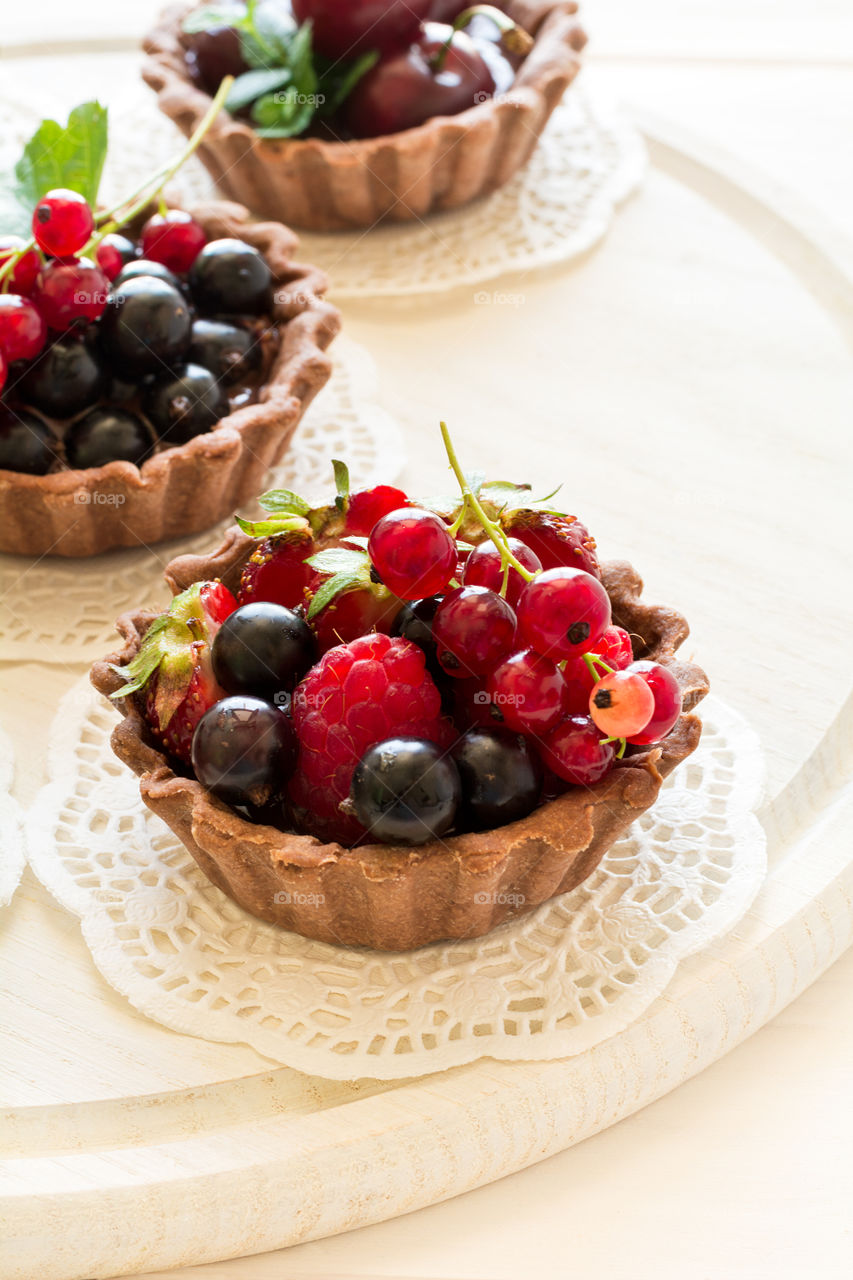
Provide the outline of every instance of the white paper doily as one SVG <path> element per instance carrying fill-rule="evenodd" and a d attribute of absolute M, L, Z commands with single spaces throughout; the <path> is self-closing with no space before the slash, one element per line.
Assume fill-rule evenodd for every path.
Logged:
<path fill-rule="evenodd" d="M 329 271 L 332 298 L 398 296 L 440 292 L 497 278 L 505 274 L 564 263 L 589 251 L 606 233 L 617 207 L 640 185 L 646 168 L 645 148 L 637 132 L 595 96 L 573 87 L 554 113 L 528 165 L 498 192 L 463 208 L 409 224 L 330 234 L 301 232 L 300 256 Z M 108 202 L 117 199 L 177 150 L 179 135 L 174 125 L 157 110 L 154 95 L 141 84 L 117 105 L 111 119 L 112 146 L 105 173 L 103 196 Z M 185 200 L 209 199 L 216 191 L 207 172 L 195 157 L 182 168 L 170 191 Z"/>
<path fill-rule="evenodd" d="M 215 547 L 231 521 L 227 519 L 199 535 L 141 550 L 121 550 L 82 560 L 47 557 L 38 561 L 0 555 L 0 648 L 5 659 L 67 664 L 100 656 L 115 639 L 114 619 L 123 611 L 168 599 L 162 569 L 176 555 Z M 332 458 L 346 459 L 355 485 L 395 481 L 405 464 L 405 450 L 399 427 L 376 402 L 377 379 L 374 361 L 361 346 L 341 337 L 331 347 L 334 364 L 331 380 L 310 406 L 283 461 L 268 475 L 268 487 L 278 485 L 318 500 L 332 490 Z"/>
<path fill-rule="evenodd" d="M 0 909 L 9 903 L 17 887 L 26 863 L 22 825 L 22 817 L 19 805 L 10 793 L 13 779 L 14 765 L 14 751 L 11 739 L 0 728 Z"/>
<path fill-rule="evenodd" d="M 212 1040 L 244 1042 L 275 1061 L 324 1077 L 395 1079 L 436 1071 L 487 1056 L 503 1059 L 540 1059 L 581 1053 L 628 1025 L 665 989 L 680 959 L 726 933 L 752 904 L 766 870 L 765 836 L 754 813 L 763 781 L 763 757 L 757 737 L 740 716 L 714 697 L 703 703 L 704 734 L 699 749 L 667 783 L 656 806 L 638 820 L 585 885 L 478 941 L 441 944 L 398 956 L 311 942 L 256 920 L 212 886 L 171 832 L 140 803 L 137 780 L 112 754 L 108 741 L 116 713 L 84 683 L 67 695 L 56 719 L 49 762 L 49 778 L 28 819 L 29 861 L 46 888 L 81 919 L 84 936 L 101 974 L 140 1011 L 173 1029 Z"/>

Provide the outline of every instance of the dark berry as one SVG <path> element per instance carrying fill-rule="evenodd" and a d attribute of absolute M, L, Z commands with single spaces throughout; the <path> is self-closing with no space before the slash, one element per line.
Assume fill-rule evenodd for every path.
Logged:
<path fill-rule="evenodd" d="M 228 413 L 227 397 L 221 385 L 212 373 L 198 365 L 187 364 L 180 367 L 173 373 L 157 378 L 144 395 L 143 408 L 161 439 L 172 445 L 179 445 L 212 428 Z"/>
<path fill-rule="evenodd" d="M 0 410 L 0 470 L 7 470 L 36 475 L 45 475 L 56 460 L 54 449 L 55 441 L 47 425 L 39 418 L 25 410 L 12 411 L 3 406 Z"/>
<path fill-rule="evenodd" d="M 261 346 L 256 337 L 247 330 L 223 321 L 199 319 L 193 323 L 189 356 L 191 361 L 206 368 L 227 384 L 239 382 L 261 366 Z"/>
<path fill-rule="evenodd" d="M 368 839 L 389 843 L 421 844 L 445 834 L 454 824 L 461 795 L 459 772 L 453 762 L 436 744 L 413 737 L 395 737 L 381 742 L 370 748 L 360 760 L 353 774 L 351 796 L 357 817 L 366 830 Z"/>
<path fill-rule="evenodd" d="M 528 740 L 521 735 L 502 729 L 472 728 L 457 741 L 451 753 L 460 774 L 463 798 L 459 813 L 460 826 L 473 830 L 491 829 L 522 819 L 536 807 L 540 798 L 543 774 L 541 761 Z"/>
<path fill-rule="evenodd" d="M 71 425 L 65 436 L 66 456 L 70 467 L 82 469 L 102 466 L 112 461 L 125 460 L 139 465 L 148 456 L 153 446 L 151 433 L 141 419 L 134 414 L 109 406 L 95 408 Z"/>
<path fill-rule="evenodd" d="M 162 263 L 169 269 L 178 274 L 187 273 L 208 239 L 201 225 L 185 211 L 174 209 L 162 214 L 154 214 L 144 225 L 140 239 L 142 253 L 145 258 Z"/>
<path fill-rule="evenodd" d="M 209 313 L 257 314 L 270 310 L 272 301 L 272 275 L 264 258 L 256 249 L 238 239 L 220 239 L 208 243 L 197 256 L 189 272 L 189 281 L 193 300 L 201 311 Z"/>
<path fill-rule="evenodd" d="M 218 682 L 227 692 L 253 694 L 283 706 L 289 700 L 288 695 L 310 668 L 316 657 L 316 643 L 312 632 L 304 620 L 291 610 L 280 605 L 268 602 L 257 602 L 244 605 L 233 612 L 225 621 L 214 639 L 212 650 L 213 669 Z"/>
<path fill-rule="evenodd" d="M 440 597 L 432 596 L 421 600 L 405 603 L 396 615 L 389 634 L 410 640 L 421 648 L 427 657 L 427 664 L 432 671 L 439 666 L 432 626 L 436 611 L 440 603 Z"/>
<path fill-rule="evenodd" d="M 182 287 L 182 281 L 167 267 L 161 263 L 142 258 L 134 258 L 122 267 L 113 284 L 113 291 L 114 295 L 120 292 L 123 285 L 129 280 L 144 277 L 153 277 L 163 280 L 174 288 L 180 291 Z"/>
<path fill-rule="evenodd" d="M 103 318 L 101 328 L 104 347 L 118 370 L 137 374 L 151 372 L 159 373 L 182 362 L 189 345 L 192 321 L 188 304 L 181 292 L 167 282 L 150 275 L 123 281 Z"/>
<path fill-rule="evenodd" d="M 27 370 L 20 385 L 22 398 L 43 412 L 57 418 L 70 417 L 97 401 L 104 383 L 104 373 L 97 355 L 80 335 L 70 334 L 56 340 L 33 366 Z"/>
<path fill-rule="evenodd" d="M 44 252 L 59 258 L 69 257 L 78 253 L 87 242 L 94 228 L 94 219 L 91 208 L 83 196 L 76 192 L 62 188 L 49 191 L 37 204 L 32 217 L 32 232 L 39 246 Z"/>
<path fill-rule="evenodd" d="M 228 804 L 264 807 L 282 796 L 285 785 L 294 769 L 297 749 L 296 735 L 288 716 L 272 704 L 255 697 L 233 696 L 221 700 L 207 711 L 196 726 L 192 742 L 192 765 L 199 782 Z"/>

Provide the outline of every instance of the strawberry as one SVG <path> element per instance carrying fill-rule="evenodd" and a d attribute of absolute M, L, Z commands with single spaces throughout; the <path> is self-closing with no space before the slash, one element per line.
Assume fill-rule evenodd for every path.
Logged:
<path fill-rule="evenodd" d="M 270 601 L 292 609 L 303 603 L 307 587 L 313 576 L 307 560 L 317 550 L 314 538 L 309 529 L 297 529 L 267 537 L 259 542 L 243 569 L 238 594 L 239 605 L 257 601 Z"/>
<path fill-rule="evenodd" d="M 545 571 L 559 567 L 572 567 L 584 570 L 597 578 L 601 577 L 595 542 L 585 526 L 576 517 L 551 511 L 531 508 L 503 511 L 500 522 L 507 535 L 519 539 L 537 555 Z"/>
<path fill-rule="evenodd" d="M 174 598 L 167 613 L 154 620 L 144 637 L 138 653 L 126 668 L 114 668 L 126 678 L 126 684 L 111 696 L 115 698 L 138 695 L 144 716 L 153 735 L 169 753 L 187 765 L 191 764 L 191 745 L 196 726 L 206 711 L 226 695 L 214 678 L 211 663 L 211 644 L 221 625 L 236 607 L 236 599 L 220 581 L 196 583 Z"/>

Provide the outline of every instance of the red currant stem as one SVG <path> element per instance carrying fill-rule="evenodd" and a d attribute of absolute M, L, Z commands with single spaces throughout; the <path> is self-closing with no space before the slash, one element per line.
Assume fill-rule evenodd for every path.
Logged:
<path fill-rule="evenodd" d="M 80 254 L 86 256 L 108 235 L 113 233 L 130 222 L 161 194 L 165 186 L 198 148 L 222 108 L 233 83 L 233 77 L 227 76 L 223 80 L 207 111 L 178 157 L 166 167 L 157 171 L 119 204 L 100 216 L 98 221 L 102 222 L 104 217 L 109 219 L 90 239 Z"/>
<path fill-rule="evenodd" d="M 594 669 L 598 666 L 602 667 L 604 671 L 610 674 L 614 674 L 615 669 L 610 666 L 597 655 L 590 653 L 586 653 L 582 655 L 583 660 L 587 666 L 590 674 L 596 683 L 603 677 Z"/>
<path fill-rule="evenodd" d="M 611 736 L 613 737 L 607 737 L 600 740 L 600 745 L 606 745 L 613 742 L 619 742 L 620 746 L 616 754 L 616 758 L 621 760 L 624 756 L 625 751 L 627 747 L 627 740 L 623 737 Z"/>
<path fill-rule="evenodd" d="M 471 489 L 458 460 L 446 423 L 440 422 L 440 428 L 443 441 L 451 467 L 460 485 L 463 497 L 463 514 L 466 508 L 471 510 L 484 530 L 500 552 L 505 571 L 511 566 L 521 575 L 525 582 L 530 583 L 536 575 L 525 568 L 510 550 L 507 536 L 498 524 L 490 519 Z"/>
<path fill-rule="evenodd" d="M 534 42 L 531 36 L 505 13 L 490 4 L 479 4 L 467 8 L 454 20 L 450 34 L 442 47 L 431 61 L 431 69 L 437 73 L 443 69 L 455 35 L 471 22 L 475 16 L 486 16 L 494 22 L 501 34 L 501 44 L 508 53 L 524 56 L 530 52 Z"/>
<path fill-rule="evenodd" d="M 3 291 L 5 292 L 7 288 L 8 280 L 18 263 L 24 255 L 36 247 L 36 242 L 34 238 L 31 238 L 18 250 L 13 253 L 3 264 L 0 268 L 0 282 L 3 282 Z"/>

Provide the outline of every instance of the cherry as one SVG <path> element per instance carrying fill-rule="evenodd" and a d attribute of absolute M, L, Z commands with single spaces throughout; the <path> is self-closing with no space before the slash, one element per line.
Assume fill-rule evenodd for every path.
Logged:
<path fill-rule="evenodd" d="M 453 747 L 451 755 L 458 769 L 462 787 L 462 801 L 459 812 L 459 825 L 472 830 L 489 829 L 517 821 L 527 816 L 538 804 L 542 788 L 543 772 L 539 757 L 524 737 L 502 729 L 474 728 L 464 734 Z"/>
<path fill-rule="evenodd" d="M 617 754 L 612 742 L 602 742 L 601 732 L 588 716 L 571 716 L 562 722 L 546 737 L 542 746 L 542 756 L 546 768 L 564 780 L 574 785 L 589 787 L 601 780 L 612 768 Z"/>
<path fill-rule="evenodd" d="M 151 452 L 154 443 L 150 432 L 138 415 L 110 406 L 98 406 L 70 426 L 65 437 L 66 456 L 70 467 L 80 469 L 99 467 L 114 461 L 126 461 L 140 465 Z"/>
<path fill-rule="evenodd" d="M 81 194 L 67 189 L 59 188 L 50 191 L 38 202 L 33 213 L 32 224 L 33 235 L 42 251 L 57 257 L 69 257 L 78 253 L 88 241 L 94 228 L 94 216 L 88 203 Z"/>
<path fill-rule="evenodd" d="M 114 281 L 119 275 L 127 264 L 135 260 L 137 256 L 136 247 L 132 241 L 118 233 L 110 233 L 99 243 L 95 251 L 95 258 L 98 265 L 104 272 L 110 281 Z"/>
<path fill-rule="evenodd" d="M 33 303 L 29 300 L 14 294 L 0 294 L 0 349 L 8 365 L 18 360 L 33 360 L 42 350 L 46 342 L 47 329 L 44 319 Z"/>
<path fill-rule="evenodd" d="M 197 779 L 215 795 L 229 804 L 262 807 L 281 797 L 286 783 L 295 766 L 297 755 L 296 735 L 290 720 L 280 709 L 261 699 L 244 695 L 225 698 L 214 704 L 198 722 L 192 740 L 192 763 Z"/>
<path fill-rule="evenodd" d="M 55 440 L 46 424 L 38 417 L 24 410 L 13 412 L 2 406 L 0 410 L 0 469 L 35 475 L 44 475 L 57 460 L 54 452 Z"/>
<path fill-rule="evenodd" d="M 589 713 L 598 728 L 608 736 L 616 738 L 627 738 L 641 733 L 649 723 L 655 710 L 655 698 L 649 685 L 642 676 L 628 669 L 607 675 L 595 685 L 589 699 Z"/>
<path fill-rule="evenodd" d="M 449 592 L 437 608 L 433 624 L 433 630 L 439 663 L 447 673 L 455 678 L 464 678 L 471 675 L 483 675 L 511 651 L 515 637 L 517 617 L 510 605 L 500 596 L 487 588 L 478 586 L 463 586 Z"/>
<path fill-rule="evenodd" d="M 190 214 L 182 210 L 172 209 L 163 214 L 154 214 L 143 226 L 140 241 L 143 258 L 161 263 L 174 273 L 182 274 L 188 271 L 207 241 L 206 233 Z"/>
<path fill-rule="evenodd" d="M 100 317 L 108 306 L 110 283 L 103 270 L 88 259 L 72 259 L 66 261 L 54 260 L 45 265 L 38 276 L 33 293 L 33 298 L 50 328 L 60 332 L 64 331 L 77 321 L 91 321 Z"/>
<path fill-rule="evenodd" d="M 95 353 L 78 333 L 71 333 L 54 341 L 37 362 L 27 369 L 21 384 L 21 392 L 26 401 L 48 415 L 61 418 L 70 416 L 95 403 L 102 389 L 104 373 Z"/>
<path fill-rule="evenodd" d="M 396 133 L 414 127 L 435 116 L 453 116 L 495 93 L 495 81 L 482 55 L 469 37 L 447 25 L 429 22 L 424 26 L 419 37 L 410 47 L 380 61 L 357 84 L 345 104 L 342 115 L 346 128 L 356 137 L 373 137 Z"/>
<path fill-rule="evenodd" d="M 214 95 L 225 76 L 239 76 L 249 68 L 243 56 L 239 32 L 233 27 L 217 25 L 187 37 L 186 62 L 191 75 L 209 95 Z"/>
<path fill-rule="evenodd" d="M 630 673 L 638 675 L 645 681 L 652 693 L 654 700 L 654 710 L 648 723 L 638 734 L 626 735 L 630 744 L 645 745 L 659 742 L 670 732 L 681 714 L 682 706 L 682 698 L 681 689 L 675 676 L 668 668 L 656 662 L 641 660 L 631 664 L 627 669 Z"/>
<path fill-rule="evenodd" d="M 567 713 L 567 687 L 562 673 L 555 663 L 530 649 L 525 649 L 510 655 L 489 676 L 486 687 L 493 708 L 497 710 L 507 727 L 525 733 L 544 735 L 551 731 Z"/>
<path fill-rule="evenodd" d="M 369 537 L 368 554 L 382 582 L 394 594 L 402 599 L 413 600 L 437 594 L 446 587 L 456 570 L 457 552 L 455 541 L 440 516 L 415 506 L 392 511 L 377 522 Z"/>
<path fill-rule="evenodd" d="M 8 276 L 4 277 L 3 284 L 9 283 L 14 291 L 23 295 L 30 294 L 42 264 L 41 259 L 37 251 L 31 248 L 22 254 Z M 21 237 L 12 235 L 0 237 L 0 270 L 9 259 L 25 247 L 25 242 Z"/>
<path fill-rule="evenodd" d="M 518 607 L 519 630 L 524 641 L 539 652 L 558 660 L 583 654 L 594 646 L 611 621 L 611 609 L 609 597 L 601 583 L 584 570 L 563 567 L 545 571 L 525 587 L 520 597 Z"/>
<path fill-rule="evenodd" d="M 360 0 L 359 4 L 352 0 L 293 0 L 292 9 L 298 22 L 313 21 L 313 47 L 325 57 L 334 60 L 349 59 L 375 49 L 384 54 L 403 47 L 416 37 L 420 25 L 429 16 L 432 0 Z"/>
<path fill-rule="evenodd" d="M 219 382 L 209 370 L 194 364 L 181 365 L 174 373 L 167 373 L 158 378 L 146 392 L 143 401 L 144 411 L 160 437 L 170 445 L 184 444 L 194 437 L 213 428 L 228 411 L 227 398 Z"/>
<path fill-rule="evenodd" d="M 500 592 L 504 574 L 502 556 L 495 543 L 488 539 L 475 547 L 468 557 L 462 575 L 462 584 L 485 586 L 496 592 Z M 541 562 L 534 552 L 518 539 L 507 538 L 508 548 L 526 570 L 538 574 L 542 568 Z M 505 599 L 515 608 L 526 582 L 515 568 L 509 567 Z"/>

